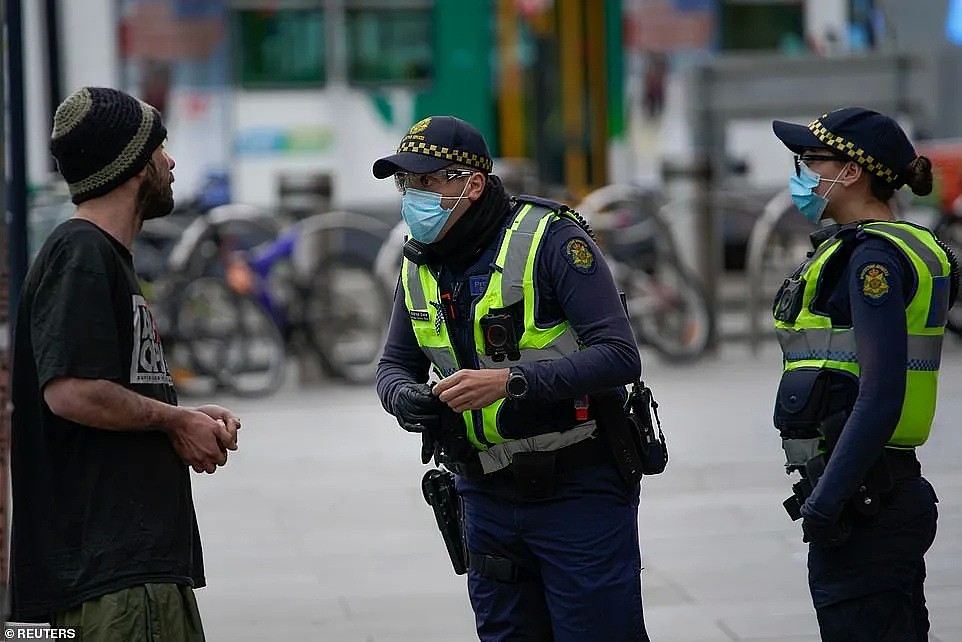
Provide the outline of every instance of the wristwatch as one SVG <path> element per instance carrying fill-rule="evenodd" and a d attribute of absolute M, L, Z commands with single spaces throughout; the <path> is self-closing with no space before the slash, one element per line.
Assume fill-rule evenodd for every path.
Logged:
<path fill-rule="evenodd" d="M 521 400 L 526 398 L 529 388 L 527 380 L 524 375 L 519 369 L 511 368 L 510 373 L 505 386 L 505 391 L 508 398 L 515 400 Z"/>

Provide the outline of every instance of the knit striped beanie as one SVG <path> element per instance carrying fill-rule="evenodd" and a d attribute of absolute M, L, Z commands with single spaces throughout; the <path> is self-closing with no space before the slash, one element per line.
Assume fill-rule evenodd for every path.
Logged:
<path fill-rule="evenodd" d="M 156 148 L 162 144 L 167 134 L 159 113 L 155 108 L 121 91 L 109 88 L 85 87 L 68 97 L 58 108 L 55 115 L 50 147 L 60 173 L 68 184 L 73 203 L 78 204 L 86 200 L 105 195 L 137 174 L 145 167 Z"/>

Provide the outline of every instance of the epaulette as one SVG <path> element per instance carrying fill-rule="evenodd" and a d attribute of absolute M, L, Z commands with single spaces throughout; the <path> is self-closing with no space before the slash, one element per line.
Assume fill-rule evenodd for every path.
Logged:
<path fill-rule="evenodd" d="M 525 204 L 530 204 L 545 208 L 556 212 L 560 218 L 564 218 L 573 222 L 581 228 L 593 240 L 597 241 L 595 234 L 586 220 L 576 211 L 571 208 L 567 205 L 556 201 L 528 194 L 524 194 L 513 197 L 517 208 Z"/>
<path fill-rule="evenodd" d="M 528 203 L 536 205 L 559 212 L 571 209 L 565 204 L 548 199 L 533 195 L 526 194 L 522 194 L 514 197 L 518 203 Z"/>

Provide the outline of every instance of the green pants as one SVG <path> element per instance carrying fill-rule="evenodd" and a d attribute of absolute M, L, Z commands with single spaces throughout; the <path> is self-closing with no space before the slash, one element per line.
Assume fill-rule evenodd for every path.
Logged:
<path fill-rule="evenodd" d="M 157 584 L 144 584 L 101 596 L 87 601 L 70 611 L 54 614 L 51 623 L 53 627 L 79 627 L 82 632 L 82 642 L 204 642 L 205 638 L 199 612 L 193 591 L 190 587 L 169 583 Z"/>

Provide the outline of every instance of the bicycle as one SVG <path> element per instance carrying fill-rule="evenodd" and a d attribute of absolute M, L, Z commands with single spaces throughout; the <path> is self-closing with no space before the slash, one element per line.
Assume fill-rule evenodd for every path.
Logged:
<path fill-rule="evenodd" d="M 172 372 L 178 387 L 190 393 L 204 388 L 226 389 L 242 396 L 261 396 L 271 394 L 282 385 L 286 368 L 286 354 L 283 340 L 273 320 L 250 294 L 242 283 L 246 279 L 245 272 L 239 272 L 233 253 L 259 244 L 277 232 L 270 220 L 251 209 L 239 209 L 235 206 L 222 206 L 200 214 L 185 228 L 172 245 L 162 274 L 144 282 L 145 293 L 152 302 L 157 324 L 165 343 Z M 150 235 L 145 235 L 140 243 L 143 248 Z"/>
<path fill-rule="evenodd" d="M 298 341 L 305 342 L 325 372 L 351 383 L 367 383 L 373 379 L 390 315 L 390 298 L 372 271 L 375 255 L 388 231 L 388 225 L 375 218 L 356 213 L 335 211 L 309 217 L 282 232 L 275 240 L 253 249 L 246 259 L 255 276 L 253 293 L 277 324 L 289 346 L 296 347 Z"/>
<path fill-rule="evenodd" d="M 657 209 L 655 193 L 633 185 L 613 183 L 589 194 L 576 208 L 590 223 L 606 256 L 617 286 L 624 292 L 628 316 L 637 341 L 650 346 L 667 361 L 678 363 L 696 360 L 706 353 L 714 338 L 716 321 L 699 280 L 682 262 L 672 229 Z"/>
<path fill-rule="evenodd" d="M 808 236 L 818 227 L 801 216 L 793 204 L 790 192 L 785 188 L 774 195 L 765 205 L 760 216 L 751 229 L 746 254 L 747 298 L 747 309 L 749 324 L 749 340 L 751 351 L 757 352 L 762 326 L 771 331 L 771 304 L 786 275 L 790 274 L 805 258 L 807 252 L 813 249 Z"/>

